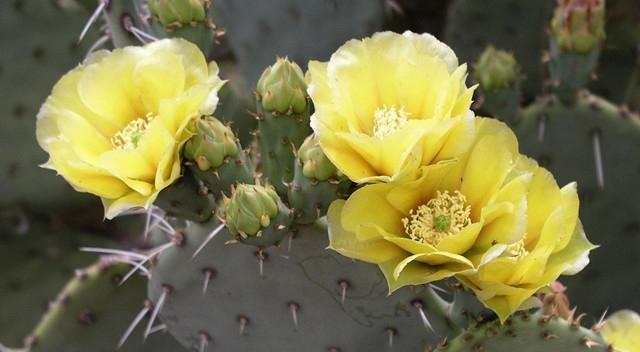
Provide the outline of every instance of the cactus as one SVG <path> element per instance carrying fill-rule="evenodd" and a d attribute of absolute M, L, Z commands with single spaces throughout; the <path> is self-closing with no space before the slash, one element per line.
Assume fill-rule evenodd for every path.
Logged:
<path fill-rule="evenodd" d="M 22 344 L 22 340 L 45 311 L 47 303 L 60 289 L 77 268 L 88 265 L 92 260 L 91 256 L 76 250 L 80 245 L 95 245 L 112 246 L 112 242 L 78 230 L 56 229 L 45 223 L 24 217 L 19 229 L 27 231 L 20 234 L 9 234 L 7 230 L 0 231 L 0 266 L 5 268 L 0 274 L 0 312 L 0 341 L 6 344 L 17 346 Z"/>
<path fill-rule="evenodd" d="M 302 2 L 298 1 L 282 0 L 265 2 L 260 0 L 219 0 L 214 3 L 221 27 L 225 28 L 230 45 L 249 82 L 255 83 L 266 66 L 272 63 L 275 56 L 289 56 L 294 62 L 303 63 L 310 59 L 326 59 L 342 43 L 352 38 L 360 38 L 381 29 L 384 21 L 384 0 L 362 0 L 340 1 L 310 0 Z"/>
<path fill-rule="evenodd" d="M 472 0 L 457 0 L 451 6 L 445 27 L 445 40 L 456 52 L 461 61 L 476 62 L 484 49 L 490 45 L 502 50 L 512 51 L 521 68 L 525 78 L 522 83 L 524 101 L 530 101 L 546 90 L 546 83 L 554 83 L 547 80 L 547 69 L 540 63 L 550 59 L 547 30 L 550 26 L 556 0 L 529 1 L 507 0 L 492 0 L 484 3 Z M 588 88 L 615 103 L 638 107 L 640 101 L 637 94 L 629 94 L 638 84 L 637 76 L 629 73 L 637 67 L 638 58 L 637 47 L 640 30 L 637 25 L 637 16 L 640 6 L 637 2 L 625 0 L 610 0 L 605 3 L 607 8 L 606 37 L 601 53 L 602 59 L 595 74 L 599 78 L 591 80 L 591 71 L 586 69 Z"/>
<path fill-rule="evenodd" d="M 440 282 L 448 286 L 420 285 L 402 288 L 389 295 L 386 279 L 375 265 L 350 260 L 329 249 L 324 216 L 331 201 L 348 196 L 356 188 L 323 153 L 315 135 L 310 135 L 309 117 L 313 110 L 302 69 L 295 62 L 325 58 L 339 43 L 368 34 L 382 26 L 384 1 L 340 1 L 311 0 L 306 2 L 245 0 L 241 1 L 173 0 L 115 0 L 96 2 L 114 46 L 135 45 L 158 38 L 179 37 L 196 42 L 208 57 L 223 58 L 239 84 L 223 94 L 217 116 L 198 116 L 187 131 L 192 134 L 180 152 L 182 178 L 164 190 L 146 213 L 145 234 L 153 227 L 156 235 L 149 242 L 159 246 L 149 251 L 134 252 L 132 257 L 105 257 L 97 264 L 82 271 L 66 286 L 27 340 L 27 351 L 113 350 L 132 319 L 132 329 L 145 320 L 145 338 L 154 327 L 164 327 L 189 350 L 307 350 L 343 351 L 404 350 L 499 351 L 516 349 L 561 351 L 604 350 L 611 349 L 597 332 L 581 328 L 568 307 L 562 313 L 548 302 L 562 303 L 563 296 L 541 300 L 547 305 L 539 312 L 527 311 L 500 324 L 493 313 L 488 313 L 474 296 L 453 279 Z M 553 170 L 562 184 L 578 177 L 581 183 L 582 218 L 591 236 L 608 250 L 596 251 L 586 275 L 570 280 L 569 292 L 590 291 L 593 295 L 577 295 L 574 300 L 594 313 L 603 309 L 605 290 L 598 289 L 614 281 L 621 292 L 634 292 L 639 282 L 619 265 L 632 266 L 634 257 L 619 254 L 615 261 L 602 259 L 611 253 L 634 246 L 627 237 L 603 235 L 638 232 L 637 205 L 623 200 L 638 198 L 633 183 L 634 160 L 622 153 L 637 145 L 639 117 L 600 98 L 586 93 L 577 95 L 594 73 L 602 35 L 604 1 L 586 0 L 594 8 L 559 11 L 551 25 L 550 72 L 554 97 L 540 99 L 520 110 L 521 85 L 527 102 L 544 89 L 545 66 L 541 64 L 553 1 L 492 0 L 488 4 L 465 0 L 454 2 L 446 34 L 463 61 L 475 58 L 490 40 L 495 45 L 482 55 L 473 75 L 479 83 L 483 110 L 517 127 L 522 149 Z M 265 69 L 256 84 L 256 141 L 249 141 L 249 125 L 243 117 L 248 87 L 275 55 L 289 55 Z M 167 335 L 153 334 L 144 345 L 132 338 L 123 345 L 124 350 L 180 350 Z M 114 285 L 112 279 L 137 270 L 149 274 L 145 300 L 143 279 L 136 275 L 123 286 Z M 213 52 L 220 35 L 212 19 L 225 25 L 229 34 Z M 638 304 L 636 296 L 613 304 Z M 223 49 L 228 43 L 238 63 Z M 10 29 L 20 26 L 22 20 L 11 22 Z M 437 232 L 449 225 L 436 222 Z M 237 67 L 247 74 L 238 80 Z M 117 260 L 136 266 L 132 271 Z M 622 164 L 624 168 L 610 168 L 611 163 Z M 528 79 L 520 83 L 521 69 Z M 234 126 L 220 121 L 240 122 Z M 578 20 L 592 15 L 595 20 Z"/>
<path fill-rule="evenodd" d="M 160 38 L 168 38 L 177 37 L 186 39 L 198 45 L 204 53 L 210 53 L 213 47 L 216 35 L 216 26 L 210 18 L 212 15 L 213 9 L 211 0 L 184 0 L 178 1 L 156 0 L 149 0 L 148 5 L 151 31 Z"/>
<path fill-rule="evenodd" d="M 557 96 L 565 102 L 571 103 L 575 101 L 577 91 L 585 86 L 595 69 L 600 52 L 601 43 L 604 38 L 605 7 L 604 0 L 593 0 L 585 1 L 579 0 L 577 1 L 561 1 L 556 8 L 551 24 L 550 51 L 549 65 L 551 84 Z"/>
<path fill-rule="evenodd" d="M 347 195 L 351 183 L 345 176 L 340 173 L 323 152 L 316 136 L 312 133 L 303 143 L 298 151 L 294 169 L 294 178 L 288 185 L 288 201 L 294 212 L 295 222 L 304 225 L 310 224 L 326 214 L 328 207 L 333 200 L 343 198 Z"/>
<path fill-rule="evenodd" d="M 257 102 L 258 136 L 264 177 L 271 182 L 279 194 L 286 195 L 286 184 L 293 179 L 294 158 L 294 152 L 301 144 L 310 131 L 309 120 L 312 105 L 306 91 L 306 86 L 303 73 L 299 66 L 285 58 L 279 58 L 275 63 L 264 71 L 257 85 L 256 92 Z"/>
<path fill-rule="evenodd" d="M 634 248 L 637 242 L 639 205 L 632 200 L 640 196 L 640 190 L 636 184 L 635 171 L 639 166 L 632 150 L 640 147 L 640 117 L 595 96 L 584 93 L 579 97 L 574 106 L 565 106 L 551 97 L 533 104 L 522 111 L 521 120 L 516 130 L 523 152 L 535 158 L 552 170 L 561 183 L 577 179 L 581 190 L 581 216 L 586 230 L 595 243 L 603 246 L 591 256 L 592 263 L 582 275 L 565 279 L 571 292 L 592 292 L 588 295 L 576 295 L 575 300 L 578 305 L 594 315 L 609 307 L 617 309 L 625 305 L 640 306 L 640 301 L 635 294 L 625 295 L 624 300 L 612 302 L 606 292 L 599 293 L 598 287 L 613 285 L 623 292 L 637 291 L 640 280 L 624 269 L 635 266 L 635 255 L 627 248 Z"/>
<path fill-rule="evenodd" d="M 474 68 L 474 79 L 479 83 L 480 103 L 483 111 L 510 124 L 515 123 L 518 113 L 521 96 L 521 91 L 519 75 L 520 75 L 520 70 L 513 54 L 489 46 L 483 52 Z"/>
<path fill-rule="evenodd" d="M 201 180 L 197 179 L 189 168 L 183 168 L 183 175 L 178 181 L 162 192 L 157 199 L 156 204 L 164 209 L 171 216 L 180 217 L 199 222 L 205 222 L 213 216 L 215 205 L 215 201 L 208 189 Z"/>
<path fill-rule="evenodd" d="M 513 317 L 503 325 L 495 321 L 473 327 L 450 341 L 443 342 L 435 349 L 439 351 L 512 351 L 516 350 L 525 352 L 532 351 L 570 352 L 577 351 L 611 351 L 608 345 L 597 332 L 581 327 L 578 321 L 568 321 L 556 316 L 545 316 L 539 312 L 534 314 L 522 313 Z"/>
<path fill-rule="evenodd" d="M 522 83 L 523 94 L 526 98 L 533 96 L 542 90 L 546 70 L 540 61 L 546 48 L 546 39 L 545 28 L 548 24 L 555 0 L 526 1 L 512 0 L 493 0 L 485 2 L 480 2 L 472 0 L 458 0 L 451 6 L 445 29 L 445 40 L 454 50 L 462 62 L 476 62 L 486 46 L 491 45 L 498 49 L 511 51 L 519 63 L 526 78 Z"/>
<path fill-rule="evenodd" d="M 222 202 L 222 210 L 224 214 L 224 222 L 230 233 L 235 236 L 238 241 L 260 247 L 268 247 L 280 243 L 286 234 L 292 219 L 292 213 L 282 202 L 273 188 L 268 184 L 264 186 L 259 185 L 239 184 L 233 190 L 230 198 L 224 198 Z"/>
<path fill-rule="evenodd" d="M 580 185 L 581 215 L 586 231 L 601 248 L 590 257 L 593 264 L 582 275 L 563 279 L 571 292 L 597 292 L 597 287 L 612 285 L 622 288 L 622 292 L 634 292 L 640 283 L 636 276 L 620 269 L 633 266 L 635 258 L 624 248 L 632 248 L 635 242 L 633 238 L 638 232 L 637 214 L 640 210 L 635 203 L 625 201 L 640 196 L 632 166 L 636 163 L 630 151 L 640 146 L 640 119 L 624 106 L 617 106 L 602 98 L 584 91 L 578 93 L 593 70 L 600 46 L 603 11 L 601 2 L 583 2 L 594 7 L 591 20 L 586 19 L 588 10 L 574 7 L 573 1 L 559 3 L 552 25 L 551 54 L 549 65 L 552 73 L 572 76 L 556 78 L 563 84 L 554 85 L 554 95 L 540 96 L 533 103 L 520 109 L 516 108 L 513 114 L 516 118 L 508 121 L 515 129 L 523 153 L 535 158 L 543 165 L 550 169 L 562 184 L 576 179 Z M 575 299 L 579 306 L 593 314 L 598 314 L 608 307 L 619 309 L 628 304 L 639 306 L 640 302 L 635 295 L 626 295 L 625 300 L 611 303 L 607 295 L 594 293 L 590 295 L 576 295 Z M 483 100 L 490 103 L 505 97 L 487 88 L 488 83 L 479 79 L 481 86 L 480 90 L 487 98 Z M 483 104 L 480 109 L 500 116 L 497 107 Z M 482 76 L 484 67 L 478 63 L 475 76 Z M 576 17 L 569 27 L 562 19 L 572 16 Z M 518 104 L 515 98 L 504 106 Z M 592 20 L 592 27 L 585 25 Z"/>
<path fill-rule="evenodd" d="M 246 156 L 235 136 L 229 127 L 213 117 L 203 117 L 192 122 L 194 136 L 186 142 L 184 149 L 184 156 L 188 163 L 191 171 L 198 180 L 202 181 L 207 188 L 214 196 L 218 196 L 222 193 L 228 194 L 232 185 L 236 183 L 249 183 L 254 179 L 251 161 Z"/>
<path fill-rule="evenodd" d="M 389 297 L 384 279 L 376 267 L 352 261 L 324 248 L 328 245 L 323 227 L 307 227 L 277 247 L 266 248 L 260 257 L 257 249 L 246 246 L 225 244 L 232 236 L 225 230 L 219 234 L 192 260 L 193 254 L 204 240 L 213 225 L 205 226 L 192 224 L 183 230 L 186 239 L 183 246 L 170 248 L 161 254 L 153 267 L 148 289 L 149 299 L 157 303 L 162 296 L 164 304 L 160 310 L 160 317 L 168 326 L 171 333 L 187 348 L 197 349 L 203 342 L 215 350 L 280 351 L 299 351 L 302 345 L 307 350 L 344 351 L 383 350 L 385 345 L 399 351 L 422 350 L 428 341 L 435 341 L 437 336 L 458 333 L 481 309 L 466 291 L 456 288 L 453 302 L 446 301 L 428 286 L 401 289 Z M 432 331 L 424 324 L 430 324 Z"/>
<path fill-rule="evenodd" d="M 75 275 L 51 303 L 39 324 L 34 329 L 30 335 L 25 338 L 25 352 L 50 351 L 112 351 L 116 349 L 119 337 L 126 330 L 126 322 L 135 311 L 139 310 L 143 292 L 144 279 L 136 277 L 125 286 L 119 286 L 119 281 L 128 270 L 127 264 L 118 264 L 113 258 L 106 257 L 90 267 L 76 271 Z M 177 351 L 182 349 L 168 334 L 157 333 L 149 337 L 145 343 L 138 339 L 132 339 L 122 346 L 121 351 Z M 133 333 L 141 333 L 140 329 Z"/>

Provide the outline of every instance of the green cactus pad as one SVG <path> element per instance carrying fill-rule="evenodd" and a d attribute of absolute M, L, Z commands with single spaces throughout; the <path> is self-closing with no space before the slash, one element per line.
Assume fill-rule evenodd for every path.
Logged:
<path fill-rule="evenodd" d="M 306 92 L 306 85 L 302 71 L 298 65 L 285 58 L 279 58 L 274 64 L 265 69 L 256 87 L 258 130 L 257 136 L 264 179 L 271 183 L 280 195 L 286 196 L 287 189 L 286 184 L 293 179 L 295 152 L 310 133 L 310 117 L 312 109 L 310 100 Z"/>
<path fill-rule="evenodd" d="M 183 167 L 183 176 L 170 186 L 161 191 L 155 203 L 166 211 L 169 216 L 179 217 L 199 222 L 205 222 L 213 216 L 215 202 L 213 197 L 203 183 L 195 178 L 190 168 Z"/>
<path fill-rule="evenodd" d="M 546 47 L 546 29 L 556 0 L 523 1 L 519 0 L 489 0 L 485 1 L 469 0 L 458 0 L 452 4 L 445 29 L 445 41 L 458 55 L 460 62 L 476 62 L 484 49 L 489 45 L 505 50 L 513 52 L 526 78 L 522 83 L 523 92 L 526 97 L 531 97 L 542 90 L 546 71 L 540 60 Z"/>
<path fill-rule="evenodd" d="M 230 127 L 225 125 L 214 117 L 205 117 L 194 122 L 193 130 L 195 135 L 185 143 L 184 156 L 193 175 L 207 187 L 208 192 L 213 194 L 217 198 L 223 193 L 229 196 L 232 184 L 241 183 L 249 183 L 254 180 L 253 167 L 250 159 L 245 154 Z"/>
<path fill-rule="evenodd" d="M 521 313 L 512 317 L 502 326 L 498 320 L 474 327 L 448 342 L 442 342 L 437 348 L 431 349 L 439 351 L 460 352 L 466 351 L 473 352 L 481 351 L 492 352 L 509 352 L 513 351 L 530 352 L 544 351 L 549 352 L 598 351 L 610 351 L 607 344 L 599 334 L 559 318 L 545 316 L 539 313 L 533 314 Z"/>
<path fill-rule="evenodd" d="M 260 262 L 257 251 L 247 246 L 224 244 L 231 236 L 225 231 L 219 234 L 192 260 L 193 254 L 211 230 L 210 226 L 190 225 L 184 231 L 186 237 L 185 246 L 169 249 L 161 254 L 152 269 L 152 277 L 148 289 L 150 299 L 156 302 L 163 292 L 168 292 L 160 314 L 170 331 L 185 347 L 196 349 L 203 338 L 209 341 L 209 349 L 225 351 L 385 351 L 391 342 L 394 351 L 421 351 L 429 341 L 433 342 L 440 336 L 453 336 L 467 323 L 468 315 L 479 311 L 478 303 L 465 291 L 455 290 L 455 302 L 452 306 L 426 285 L 401 289 L 389 296 L 385 280 L 378 268 L 374 265 L 357 262 L 326 249 L 328 242 L 325 227 L 302 227 L 290 243 L 286 240 L 278 247 L 267 248 L 263 252 L 263 276 L 260 275 Z M 424 311 L 435 332 L 426 328 L 420 316 L 419 308 Z M 205 282 L 207 277 L 211 278 L 205 288 Z"/>
<path fill-rule="evenodd" d="M 98 352 L 110 352 L 116 350 L 119 340 L 136 313 L 144 306 L 144 286 L 145 280 L 139 277 L 134 277 L 121 287 L 118 282 L 129 269 L 128 265 L 112 263 L 109 258 L 104 258 L 96 264 L 76 272 L 76 277 L 70 281 L 50 304 L 47 311 L 40 322 L 25 340 L 27 352 L 83 352 L 87 351 Z M 119 351 L 138 351 L 175 352 L 183 350 L 171 337 L 163 333 L 151 334 L 144 343 L 140 336 L 143 326 L 139 326 L 133 333 Z"/>
<path fill-rule="evenodd" d="M 632 274 L 637 265 L 637 249 L 640 244 L 640 223 L 638 217 L 640 213 L 640 187 L 637 182 L 640 163 L 637 156 L 640 149 L 640 119 L 626 110 L 615 106 L 605 100 L 592 95 L 581 94 L 574 107 L 569 107 L 549 98 L 531 105 L 523 111 L 520 124 L 516 129 L 522 152 L 536 159 L 553 173 L 561 185 L 574 181 L 578 182 L 580 201 L 580 217 L 584 225 L 585 231 L 592 242 L 601 246 L 590 255 L 591 264 L 577 276 L 563 279 L 575 304 L 588 313 L 598 316 L 607 308 L 614 309 L 629 308 L 640 309 L 640 276 Z M 610 290 L 602 290 L 603 286 L 616 289 L 615 300 Z"/>
<path fill-rule="evenodd" d="M 384 17 L 384 0 L 358 0 L 342 1 L 308 0 L 303 1 L 281 0 L 262 1 L 258 0 L 215 0 L 213 6 L 220 19 L 221 27 L 225 28 L 230 45 L 249 82 L 255 84 L 266 66 L 272 64 L 275 56 L 287 56 L 297 63 L 304 63 L 311 59 L 326 60 L 342 43 L 354 38 L 362 38 L 382 28 Z"/>
<path fill-rule="evenodd" d="M 319 218 L 325 215 L 330 204 L 334 200 L 347 197 L 351 183 L 346 176 L 340 173 L 323 152 L 316 137 L 312 133 L 303 143 L 298 151 L 295 163 L 294 179 L 287 185 L 289 190 L 287 195 L 289 206 L 293 209 L 296 223 L 301 224 L 312 224 Z"/>
<path fill-rule="evenodd" d="M 518 116 L 519 107 L 521 96 L 520 68 L 513 54 L 505 51 L 496 49 L 492 46 L 488 46 L 483 52 L 474 66 L 473 78 L 479 83 L 479 91 L 480 95 L 479 104 L 479 110 L 482 114 L 498 118 L 506 122 L 510 125 L 515 124 Z"/>

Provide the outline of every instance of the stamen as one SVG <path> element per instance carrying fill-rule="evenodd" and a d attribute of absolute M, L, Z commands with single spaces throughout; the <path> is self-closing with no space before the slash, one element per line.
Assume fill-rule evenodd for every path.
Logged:
<path fill-rule="evenodd" d="M 377 139 L 382 139 L 400 130 L 407 122 L 411 114 L 405 111 L 403 106 L 397 110 L 393 104 L 389 109 L 385 106 L 375 111 L 374 120 L 373 134 Z"/>
<path fill-rule="evenodd" d="M 505 251 L 505 255 L 513 257 L 519 257 L 517 258 L 523 257 L 529 254 L 529 253 L 525 246 L 525 240 L 526 234 L 521 240 L 508 246 Z"/>
<path fill-rule="evenodd" d="M 436 246 L 443 238 L 456 234 L 465 227 L 471 224 L 470 214 L 471 210 L 470 206 L 466 204 L 466 197 L 458 191 L 454 191 L 452 195 L 447 191 L 437 191 L 436 197 L 410 211 L 410 215 L 402 220 L 406 234 L 412 239 L 419 242 L 430 244 Z"/>
<path fill-rule="evenodd" d="M 124 150 L 129 150 L 137 148 L 138 144 L 149 125 L 149 124 L 154 117 L 152 113 L 148 113 L 145 118 L 138 118 L 129 122 L 123 129 L 114 134 L 111 138 L 112 145 L 115 149 Z"/>

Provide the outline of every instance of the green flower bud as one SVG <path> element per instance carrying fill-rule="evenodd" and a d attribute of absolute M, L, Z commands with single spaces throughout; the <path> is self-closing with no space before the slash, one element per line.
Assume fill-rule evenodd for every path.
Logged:
<path fill-rule="evenodd" d="M 289 224 L 273 224 L 279 216 L 284 207 L 273 187 L 266 185 L 267 186 L 244 184 L 240 184 L 233 190 L 231 198 L 223 198 L 222 209 L 224 213 L 226 225 L 232 235 L 241 235 L 241 240 L 251 237 L 263 237 L 263 231 L 271 225 L 287 227 Z"/>
<path fill-rule="evenodd" d="M 204 22 L 206 19 L 206 10 L 210 5 L 210 0 L 149 0 L 148 4 L 151 15 L 158 18 L 161 23 L 166 26 L 173 25 L 177 23 L 184 24 L 188 24 L 194 22 Z"/>
<path fill-rule="evenodd" d="M 278 58 L 276 63 L 266 69 L 261 76 L 257 85 L 257 92 L 263 108 L 267 111 L 275 111 L 279 113 L 288 113 L 292 112 L 298 114 L 304 112 L 308 104 L 306 91 L 307 87 L 302 70 L 296 63 L 290 61 L 286 58 Z"/>
<path fill-rule="evenodd" d="M 515 83 L 518 77 L 518 65 L 512 53 L 501 50 L 497 50 L 493 46 L 489 46 L 482 53 L 475 67 L 474 76 L 476 80 L 484 90 L 490 91 L 510 86 Z"/>
<path fill-rule="evenodd" d="M 319 141 L 314 133 L 306 138 L 298 151 L 298 156 L 302 166 L 303 175 L 308 178 L 323 181 L 334 178 L 344 177 L 336 168 L 323 152 L 320 146 Z"/>
<path fill-rule="evenodd" d="M 190 131 L 194 134 L 186 143 L 184 149 L 184 155 L 185 159 L 195 162 L 200 170 L 204 171 L 218 167 L 224 162 L 227 157 L 233 157 L 238 154 L 239 148 L 234 135 L 230 128 L 212 116 L 207 116 L 195 120 L 191 122 Z"/>
<path fill-rule="evenodd" d="M 586 54 L 599 45 L 605 36 L 604 28 L 605 26 L 605 0 L 559 0 L 551 24 L 551 28 L 552 36 L 561 50 L 576 53 Z"/>

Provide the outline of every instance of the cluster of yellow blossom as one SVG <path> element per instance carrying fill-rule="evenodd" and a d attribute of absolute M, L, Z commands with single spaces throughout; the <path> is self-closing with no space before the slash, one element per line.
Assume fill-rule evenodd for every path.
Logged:
<path fill-rule="evenodd" d="M 334 201 L 328 212 L 330 248 L 346 256 L 379 265 L 391 290 L 453 277 L 474 291 L 479 299 L 503 320 L 518 309 L 530 306 L 532 295 L 564 274 L 575 274 L 588 263 L 588 253 L 596 247 L 587 240 L 578 217 L 579 203 L 575 183 L 560 188 L 550 173 L 519 153 L 517 139 L 508 127 L 495 119 L 476 117 L 470 108 L 475 87 L 465 87 L 466 70 L 449 47 L 427 34 L 381 32 L 363 40 L 351 40 L 338 49 L 327 62 L 309 62 L 309 93 L 316 109 L 310 121 L 322 149 L 338 170 L 360 186 L 347 200 Z M 158 41 L 147 45 L 95 53 L 58 82 L 38 114 L 37 139 L 50 158 L 45 166 L 58 171 L 75 189 L 101 196 L 108 219 L 132 207 L 148 207 L 162 190 L 180 177 L 180 148 L 190 136 L 185 127 L 194 117 L 212 114 L 217 103 L 217 91 L 222 85 L 215 63 L 208 64 L 196 46 L 180 39 Z"/>
<path fill-rule="evenodd" d="M 330 247 L 343 255 L 378 265 L 385 276 L 391 292 L 405 285 L 419 285 L 453 276 L 476 293 L 477 297 L 503 320 L 518 309 L 531 306 L 532 295 L 564 274 L 577 273 L 588 263 L 588 253 L 595 247 L 586 238 L 578 217 L 579 202 L 575 182 L 560 188 L 551 174 L 532 160 L 519 154 L 516 136 L 505 124 L 493 119 L 476 117 L 470 109 L 473 89 L 465 87 L 466 65 L 460 65 L 452 50 L 432 36 L 425 34 L 383 32 L 366 39 L 349 41 L 336 51 L 327 62 L 310 62 L 309 67 L 310 82 L 309 93 L 316 107 L 311 124 L 327 157 L 359 187 L 346 201 L 334 201 L 328 212 Z"/>

